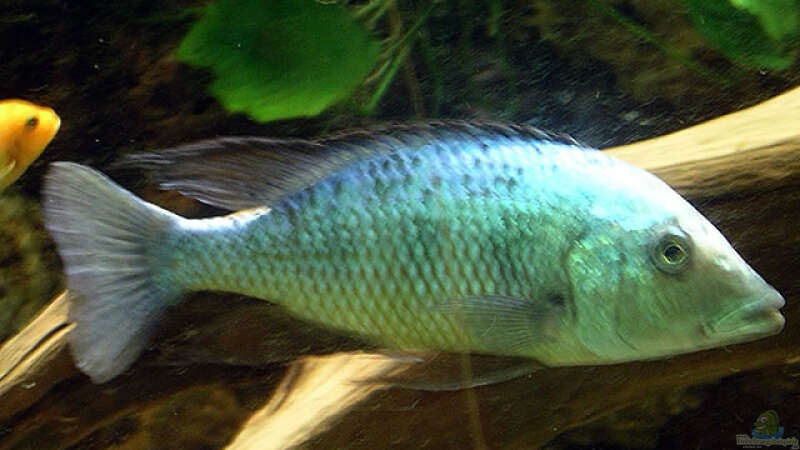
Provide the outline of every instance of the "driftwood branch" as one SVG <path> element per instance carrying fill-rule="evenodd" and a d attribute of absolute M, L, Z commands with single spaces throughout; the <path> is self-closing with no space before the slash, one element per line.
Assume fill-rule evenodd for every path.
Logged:
<path fill-rule="evenodd" d="M 402 447 L 479 447 L 528 448 L 546 443 L 561 432 L 601 417 L 642 399 L 677 388 L 710 382 L 747 369 L 800 363 L 800 334 L 793 325 L 800 317 L 800 286 L 796 281 L 800 251 L 800 235 L 797 231 L 800 199 L 800 88 L 759 105 L 673 134 L 607 151 L 657 174 L 683 194 L 713 221 L 752 265 L 787 298 L 787 327 L 781 335 L 747 344 L 658 361 L 607 366 L 548 369 L 508 383 L 457 392 L 434 393 L 384 388 L 357 381 L 392 369 L 392 361 L 376 355 L 350 354 L 304 358 L 290 365 L 263 365 L 289 354 L 318 354 L 357 348 L 356 344 L 277 316 L 262 302 L 215 294 L 199 295 L 168 320 L 158 345 L 121 378 L 104 385 L 93 385 L 73 368 L 64 339 L 69 330 L 64 296 L 60 296 L 37 319 L 0 349 L 0 423 L 7 432 L 0 434 L 0 447 L 65 447 L 113 428 L 127 418 L 139 424 L 138 431 L 127 438 L 144 445 L 167 434 L 154 418 L 167 407 L 174 411 L 184 400 L 195 415 L 200 402 L 213 400 L 215 410 L 246 394 L 246 405 L 231 406 L 228 416 L 214 419 L 229 425 L 217 442 L 235 449 L 298 446 L 310 448 L 381 448 L 389 441 Z M 309 333 L 315 337 L 310 343 L 300 337 Z M 184 420 L 201 421 L 189 413 Z"/>
<path fill-rule="evenodd" d="M 65 378 L 77 374 L 68 353 L 65 337 L 72 326 L 67 319 L 68 302 L 63 292 L 38 316 L 24 329 L 5 343 L 0 350 L 0 420 L 6 419 L 15 413 L 29 406 L 48 392 L 53 385 Z"/>

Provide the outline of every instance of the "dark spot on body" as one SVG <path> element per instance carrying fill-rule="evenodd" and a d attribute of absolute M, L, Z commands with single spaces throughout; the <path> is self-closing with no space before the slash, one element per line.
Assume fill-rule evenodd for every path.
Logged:
<path fill-rule="evenodd" d="M 556 293 L 552 294 L 547 297 L 549 303 L 553 304 L 552 305 L 557 307 L 563 309 L 566 307 L 566 300 L 564 296 L 560 294 Z"/>
<path fill-rule="evenodd" d="M 342 194 L 344 188 L 343 183 L 341 179 L 338 179 L 333 182 L 332 191 L 333 189 L 333 194 L 337 196 Z"/>

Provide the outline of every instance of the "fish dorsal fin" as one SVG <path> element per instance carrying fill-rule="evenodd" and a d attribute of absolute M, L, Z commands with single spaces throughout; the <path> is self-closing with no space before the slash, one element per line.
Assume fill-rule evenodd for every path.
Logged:
<path fill-rule="evenodd" d="M 164 190 L 175 190 L 205 203 L 231 210 L 273 205 L 286 196 L 309 187 L 350 164 L 401 150 L 412 150 L 448 140 L 459 140 L 480 143 L 500 138 L 545 142 L 559 141 L 569 145 L 578 146 L 577 142 L 567 137 L 549 133 L 529 126 L 511 124 L 457 121 L 439 121 L 422 123 L 392 124 L 364 130 L 351 131 L 315 140 L 293 139 L 274 139 L 259 137 L 226 137 L 198 142 L 163 150 L 130 155 L 119 165 L 145 169 L 151 173 L 154 180 Z"/>

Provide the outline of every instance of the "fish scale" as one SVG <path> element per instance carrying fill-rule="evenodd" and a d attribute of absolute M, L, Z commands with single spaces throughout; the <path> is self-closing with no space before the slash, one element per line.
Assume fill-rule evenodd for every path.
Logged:
<path fill-rule="evenodd" d="M 321 285 L 317 282 L 315 292 L 303 292 L 302 284 L 290 290 L 304 306 L 303 310 L 288 305 L 289 310 L 310 320 L 317 320 L 328 325 L 335 324 L 345 329 L 354 329 L 370 336 L 385 327 L 394 327 L 401 344 L 422 347 L 430 346 L 430 339 L 440 344 L 453 337 L 443 336 L 440 330 L 452 328 L 449 317 L 434 313 L 431 303 L 422 299 L 430 298 L 432 284 L 423 274 L 431 272 L 424 269 L 426 262 L 424 250 L 420 242 L 411 241 L 390 246 L 388 254 L 380 255 L 378 261 L 359 261 L 352 264 L 372 266 L 387 265 L 388 261 L 398 261 L 388 269 L 393 281 L 388 284 L 389 292 L 380 292 L 386 300 L 366 299 L 356 291 L 345 292 L 341 287 L 352 285 L 358 268 L 346 263 L 343 270 L 324 278 L 328 283 Z M 482 239 L 469 245 L 462 239 L 453 239 L 453 256 L 449 258 L 445 255 L 441 259 L 461 262 L 450 269 L 451 275 L 441 278 L 462 280 L 455 292 L 443 293 L 454 297 L 479 292 L 493 292 L 497 282 L 491 274 L 477 267 L 496 265 L 486 239 Z M 329 237 L 324 230 L 312 242 L 351 242 L 352 237 L 345 223 L 357 221 L 358 227 L 351 231 L 357 232 L 363 220 L 350 209 L 328 217 L 303 217 L 302 223 L 318 223 L 322 229 L 327 221 L 332 230 Z M 424 216 L 413 203 L 391 203 L 392 207 L 386 212 L 378 205 L 378 218 L 398 225 L 400 234 L 413 238 L 419 235 L 419 230 L 412 221 L 402 220 L 406 217 Z M 401 196 L 409 197 L 415 194 L 402 192 L 403 185 L 408 182 L 410 168 L 415 164 L 408 164 L 409 158 L 388 159 L 382 166 L 384 172 L 375 177 L 383 183 L 393 178 L 397 181 L 386 186 Z M 355 323 L 351 314 L 340 317 L 342 309 L 330 307 L 351 301 L 361 306 L 352 309 L 374 311 L 361 319 L 362 323 Z M 319 192 L 334 193 L 333 204 L 346 205 L 346 196 L 353 193 L 342 193 L 341 179 L 320 188 Z M 487 235 L 480 227 L 482 223 L 479 213 L 476 217 L 468 217 L 463 226 L 464 231 L 474 236 Z M 322 316 L 313 318 L 306 312 L 315 310 L 313 301 L 308 300 L 311 295 L 328 296 Z M 413 310 L 418 316 L 420 308 L 429 308 L 427 319 L 434 322 L 415 327 L 407 320 Z M 333 259 L 350 257 L 345 248 L 337 246 L 333 249 L 327 248 L 327 257 Z M 472 183 L 475 176 L 461 176 L 455 178 L 461 182 Z M 474 167 L 475 161 L 451 158 L 465 165 Z M 256 293 L 277 301 L 278 295 L 267 292 Z M 226 290 L 235 289 L 234 285 L 207 286 Z M 287 247 L 303 248 L 303 238 L 298 243 Z M 241 255 L 238 260 L 246 261 L 253 258 L 248 255 Z M 267 273 L 281 273 L 281 268 L 271 268 Z M 485 206 L 479 201 L 475 208 L 480 211 Z M 363 201 L 376 196 L 365 195 L 359 200 Z M 485 170 L 493 170 L 492 165 L 482 165 Z M 299 275 L 303 270 L 299 268 L 293 272 Z M 409 280 L 403 283 L 396 283 L 396 280 Z M 313 275 L 301 279 L 314 279 Z M 318 195 L 313 192 L 308 195 L 313 197 Z M 329 299 L 343 297 L 340 301 Z"/>

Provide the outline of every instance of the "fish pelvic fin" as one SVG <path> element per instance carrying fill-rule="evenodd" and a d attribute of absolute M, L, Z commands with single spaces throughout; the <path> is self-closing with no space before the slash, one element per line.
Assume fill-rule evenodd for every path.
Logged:
<path fill-rule="evenodd" d="M 365 383 L 383 383 L 392 387 L 428 391 L 449 391 L 465 389 L 501 383 L 525 376 L 546 367 L 536 360 L 525 358 L 446 352 L 430 353 L 408 352 L 390 352 L 384 354 L 391 357 L 396 365 L 387 373 L 360 380 Z"/>
<path fill-rule="evenodd" d="M 182 289 L 169 281 L 169 273 L 164 262 L 167 256 L 163 243 L 181 219 L 175 215 L 143 201 L 91 168 L 73 163 L 59 162 L 51 165 L 44 187 L 44 224 L 54 239 L 65 266 L 70 304 L 69 317 L 76 325 L 68 337 L 75 364 L 96 383 L 106 382 L 126 370 L 144 349 L 165 309 L 181 297 Z"/>
<path fill-rule="evenodd" d="M 16 166 L 16 161 L 12 159 L 5 165 L 0 164 L 0 192 L 6 186 L 11 183 L 12 180 L 6 180 L 6 178 L 10 176 Z"/>

